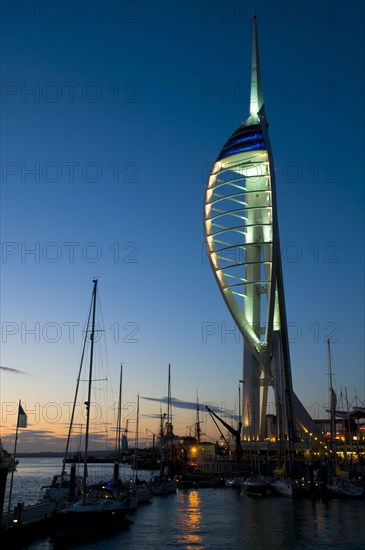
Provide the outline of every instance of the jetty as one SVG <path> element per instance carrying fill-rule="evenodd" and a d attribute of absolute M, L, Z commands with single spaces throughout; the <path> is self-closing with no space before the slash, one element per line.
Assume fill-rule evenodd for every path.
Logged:
<path fill-rule="evenodd" d="M 7 513 L 2 516 L 1 525 L 1 537 L 2 545 L 6 543 L 13 545 L 21 543 L 30 542 L 38 538 L 42 538 L 51 533 L 51 520 L 56 504 L 55 502 L 46 501 L 25 507 L 20 502 L 10 514 Z"/>

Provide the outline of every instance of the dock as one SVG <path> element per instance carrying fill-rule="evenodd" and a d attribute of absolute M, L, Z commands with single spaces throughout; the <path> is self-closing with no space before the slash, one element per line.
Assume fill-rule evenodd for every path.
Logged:
<path fill-rule="evenodd" d="M 21 504 L 15 507 L 14 511 L 9 514 L 3 514 L 1 522 L 1 536 L 2 546 L 5 542 L 10 546 L 26 543 L 46 536 L 51 533 L 51 520 L 56 504 L 55 502 L 46 501 L 22 508 Z"/>

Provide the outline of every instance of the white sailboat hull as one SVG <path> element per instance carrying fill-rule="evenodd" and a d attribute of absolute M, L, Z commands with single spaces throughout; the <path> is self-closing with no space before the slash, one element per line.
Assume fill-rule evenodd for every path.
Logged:
<path fill-rule="evenodd" d="M 279 479 L 271 483 L 271 486 L 273 490 L 277 495 L 286 497 L 291 498 L 297 495 L 299 491 L 299 485 L 294 481 L 288 478 L 282 478 L 284 479 Z"/>

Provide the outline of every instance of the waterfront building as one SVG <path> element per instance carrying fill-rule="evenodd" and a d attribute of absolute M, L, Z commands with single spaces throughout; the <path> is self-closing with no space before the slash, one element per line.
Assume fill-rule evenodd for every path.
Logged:
<path fill-rule="evenodd" d="M 230 137 L 221 150 L 212 168 L 206 187 L 204 218 L 207 253 L 217 282 L 224 299 L 243 337 L 244 342 L 243 365 L 242 433 L 245 441 L 262 441 L 269 438 L 292 442 L 298 439 L 316 437 L 316 441 L 324 444 L 324 440 L 309 414 L 293 391 L 280 246 L 274 163 L 269 138 L 261 78 L 256 21 L 254 16 L 252 46 L 252 61 L 249 116 Z M 272 400 L 275 404 L 275 415 L 268 415 L 268 404 Z"/>

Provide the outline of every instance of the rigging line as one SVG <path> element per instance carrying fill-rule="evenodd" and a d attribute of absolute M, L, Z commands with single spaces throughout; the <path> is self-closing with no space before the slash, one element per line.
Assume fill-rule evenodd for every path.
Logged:
<path fill-rule="evenodd" d="M 90 408 L 91 398 L 91 384 L 93 368 L 94 343 L 95 341 L 95 329 L 96 307 L 97 288 L 98 280 L 94 278 L 93 283 L 93 291 L 92 295 L 93 299 L 92 314 L 92 330 L 90 336 L 90 340 L 91 344 L 90 348 L 89 371 L 89 379 L 87 401 L 85 402 L 86 408 L 86 422 L 85 439 L 84 456 L 83 495 L 83 501 L 85 504 L 86 493 L 87 467 L 87 462 L 89 439 Z"/>
<path fill-rule="evenodd" d="M 100 352 L 98 356 L 99 360 L 99 368 L 104 370 L 108 382 L 107 385 L 107 389 L 109 393 L 113 393 L 111 382 L 112 379 L 107 346 L 106 338 L 105 323 L 101 299 L 100 289 L 97 297 L 98 303 L 98 316 L 100 320 L 100 331 L 102 334 L 102 338 L 97 342 L 98 346 L 98 351 Z M 108 405 L 108 402 L 105 404 Z"/>
<path fill-rule="evenodd" d="M 121 432 L 122 410 L 122 391 L 123 369 L 123 363 L 122 362 L 120 366 L 120 370 L 119 393 L 118 398 L 117 421 L 116 432 L 115 447 L 115 451 L 118 461 L 120 461 L 121 451 Z"/>
<path fill-rule="evenodd" d="M 65 473 L 66 465 L 66 461 L 70 443 L 75 413 L 81 375 L 84 359 L 87 341 L 87 331 L 85 331 L 85 335 L 82 350 L 80 363 L 74 399 L 68 433 L 66 447 L 63 462 L 61 476 L 61 482 L 59 486 L 59 492 L 60 492 Z M 89 325 L 91 317 L 92 309 L 92 299 L 91 299 L 87 321 L 87 326 Z M 57 506 L 59 502 L 59 494 L 57 500 Z"/>
<path fill-rule="evenodd" d="M 97 344 L 96 365 L 95 366 L 104 377 L 99 379 L 107 382 L 103 388 L 93 386 L 92 389 L 93 397 L 96 397 L 96 392 L 98 392 L 99 402 L 103 401 L 103 405 L 102 423 L 105 425 L 109 424 L 108 419 L 110 399 L 110 395 L 113 394 L 111 383 L 111 371 L 109 367 L 109 363 L 108 352 L 106 342 L 106 336 L 105 325 L 100 289 L 97 295 L 98 328 L 95 328 L 95 333 L 100 333 L 100 336 L 95 343 Z"/>

